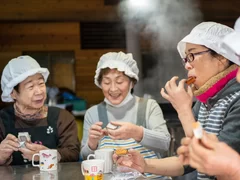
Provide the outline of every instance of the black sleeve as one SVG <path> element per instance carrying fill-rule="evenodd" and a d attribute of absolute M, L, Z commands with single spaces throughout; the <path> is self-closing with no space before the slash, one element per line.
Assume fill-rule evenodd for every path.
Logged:
<path fill-rule="evenodd" d="M 197 169 L 190 167 L 192 166 L 186 165 L 184 167 L 184 175 L 192 172 L 196 170 Z"/>

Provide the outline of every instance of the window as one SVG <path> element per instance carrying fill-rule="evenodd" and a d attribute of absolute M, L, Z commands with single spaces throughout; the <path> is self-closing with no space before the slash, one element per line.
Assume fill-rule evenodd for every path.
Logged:
<path fill-rule="evenodd" d="M 75 57 L 74 52 L 70 51 L 64 51 L 60 52 L 25 52 L 22 54 L 27 55 L 28 55 L 32 57 L 37 60 L 41 67 L 47 67 L 50 73 L 47 83 L 47 86 L 55 86 L 59 88 L 67 88 L 73 91 L 75 91 L 75 80 L 74 65 L 74 61 Z"/>

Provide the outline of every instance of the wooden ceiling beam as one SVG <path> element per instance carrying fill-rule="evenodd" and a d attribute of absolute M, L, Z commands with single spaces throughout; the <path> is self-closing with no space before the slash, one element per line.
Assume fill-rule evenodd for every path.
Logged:
<path fill-rule="evenodd" d="M 55 22 L 64 21 L 115 21 L 119 19 L 120 19 L 115 9 L 102 10 L 100 9 L 101 10 L 87 11 L 82 11 L 76 12 L 78 11 L 62 12 L 51 11 L 39 12 L 31 12 L 17 13 L 19 12 L 11 13 L 4 13 L 0 11 L 0 22 L 30 22 L 34 21 L 41 22 L 51 21 Z"/>
<path fill-rule="evenodd" d="M 0 22 L 46 22 L 51 21 L 55 22 L 64 21 L 113 21 L 120 20 L 120 17 L 118 15 L 118 10 L 116 5 L 119 0 L 26 0 L 22 1 L 18 0 L 1 0 L 0 13 Z M 240 0 L 199 0 L 199 8 L 201 9 L 203 16 L 203 20 L 209 20 L 221 22 L 235 21 L 238 16 L 240 16 Z M 114 5 L 109 4 L 116 4 Z"/>

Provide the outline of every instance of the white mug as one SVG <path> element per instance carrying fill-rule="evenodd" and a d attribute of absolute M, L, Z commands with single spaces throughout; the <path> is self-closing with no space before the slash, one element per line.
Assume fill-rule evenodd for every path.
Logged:
<path fill-rule="evenodd" d="M 113 149 L 99 149 L 95 151 L 94 154 L 92 154 L 88 155 L 87 159 L 89 160 L 92 156 L 95 159 L 101 159 L 105 161 L 104 166 L 104 173 L 110 173 L 112 170 L 113 164 L 113 160 L 112 158 L 114 151 Z"/>
<path fill-rule="evenodd" d="M 32 158 L 32 165 L 35 167 L 39 167 L 41 171 L 48 171 L 57 170 L 58 159 L 57 156 L 58 155 L 57 150 L 47 149 L 49 150 L 40 150 L 39 153 L 34 154 Z M 34 164 L 34 158 L 35 156 L 39 156 L 39 164 Z"/>
<path fill-rule="evenodd" d="M 91 179 L 92 180 L 102 180 L 104 175 L 103 173 L 104 171 L 104 160 L 96 159 L 90 159 L 92 160 L 88 160 L 82 161 L 81 165 L 81 169 L 83 176 L 84 174 L 85 180 Z"/>

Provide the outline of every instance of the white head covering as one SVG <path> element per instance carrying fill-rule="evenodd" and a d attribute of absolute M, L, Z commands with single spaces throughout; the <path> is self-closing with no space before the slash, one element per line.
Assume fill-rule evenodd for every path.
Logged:
<path fill-rule="evenodd" d="M 234 28 L 235 30 L 236 31 L 226 36 L 223 40 L 223 42 L 222 47 L 232 51 L 240 56 L 240 17 L 239 17 L 236 22 Z M 233 62 L 238 65 L 240 65 L 240 58 L 236 56 L 236 59 L 233 59 Z"/>
<path fill-rule="evenodd" d="M 43 76 L 46 83 L 49 73 L 49 72 L 47 68 L 41 68 L 37 61 L 29 56 L 20 56 L 9 61 L 7 65 L 5 67 L 3 71 L 1 81 L 2 95 L 1 97 L 3 102 L 12 102 L 14 101 L 11 96 L 14 87 L 26 79 L 27 77 L 40 73 L 43 75 Z"/>
<path fill-rule="evenodd" d="M 178 43 L 177 48 L 179 53 L 182 58 L 186 58 L 185 51 L 186 47 L 186 43 L 190 43 L 194 44 L 203 45 L 219 54 L 223 56 L 229 60 L 232 61 L 236 58 L 235 54 L 231 51 L 229 51 L 221 46 L 222 39 L 227 35 L 235 31 L 231 28 L 222 24 L 217 23 L 213 22 L 203 22 L 198 25 L 194 27 L 190 33 L 190 34 L 185 37 Z"/>
<path fill-rule="evenodd" d="M 137 80 L 137 81 L 139 80 L 138 76 L 139 70 L 136 62 L 133 58 L 132 53 L 126 54 L 122 52 L 115 53 L 117 52 L 110 52 L 101 56 L 99 61 L 97 65 L 97 70 L 96 68 L 95 74 L 94 81 L 97 86 L 101 88 L 101 86 L 98 81 L 99 75 L 102 69 L 106 68 L 115 69 L 115 68 L 119 71 L 126 73 L 124 74 L 126 75 Z"/>

